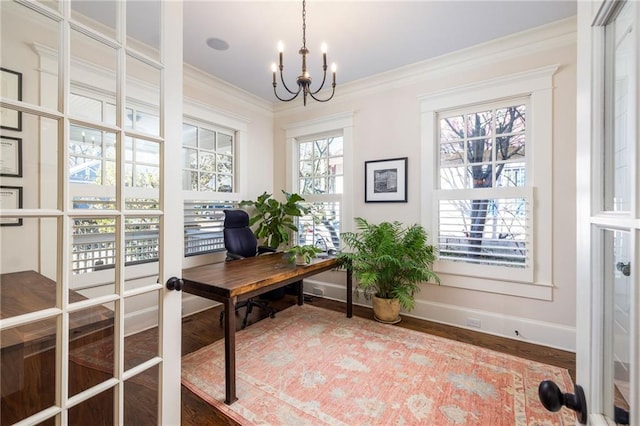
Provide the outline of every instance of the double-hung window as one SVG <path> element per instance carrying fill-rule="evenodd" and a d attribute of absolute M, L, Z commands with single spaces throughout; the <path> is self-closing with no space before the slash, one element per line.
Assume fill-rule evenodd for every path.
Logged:
<path fill-rule="evenodd" d="M 468 264 L 514 268 L 519 270 L 530 268 L 531 231 L 531 191 L 527 184 L 527 113 L 528 97 L 484 105 L 437 113 L 439 154 L 438 177 L 438 188 L 436 192 L 438 225 L 437 232 L 437 245 L 441 260 Z"/>
<path fill-rule="evenodd" d="M 68 150 L 69 179 L 72 192 L 73 208 L 80 210 L 115 210 L 116 157 L 118 148 L 114 132 L 91 125 L 96 122 L 115 125 L 115 105 L 103 95 L 92 93 L 74 93 L 70 97 L 70 111 L 76 119 L 70 125 Z M 158 208 L 158 197 L 160 154 L 160 143 L 156 140 L 159 130 L 159 120 L 155 112 L 127 107 L 125 111 L 124 127 L 128 133 L 124 136 L 124 153 L 125 209 L 132 211 L 154 210 Z M 72 268 L 74 274 L 78 275 L 111 268 L 115 263 L 116 226 L 113 218 L 92 217 L 76 218 L 73 225 Z M 158 261 L 158 235 L 159 217 L 152 214 L 146 216 L 140 213 L 125 219 L 125 266 Z"/>
<path fill-rule="evenodd" d="M 303 204 L 311 209 L 311 214 L 298 218 L 298 245 L 314 245 L 324 251 L 339 249 L 340 219 L 340 207 L 344 184 L 344 169 L 343 138 L 341 134 L 332 134 L 324 136 L 298 140 L 297 145 L 298 159 L 297 163 L 298 177 L 297 185 L 299 193 L 306 200 Z"/>
<path fill-rule="evenodd" d="M 287 179 L 288 189 L 301 195 L 305 200 L 306 206 L 311 208 L 312 214 L 299 218 L 298 223 L 298 232 L 294 239 L 297 245 L 314 245 L 322 250 L 331 251 L 340 249 L 340 233 L 351 229 L 351 222 L 353 215 L 353 197 L 343 197 L 353 192 L 353 113 L 344 113 L 309 121 L 290 124 L 286 129 L 287 151 Z"/>
<path fill-rule="evenodd" d="M 423 138 L 422 175 L 424 184 L 423 201 L 423 218 L 438 249 L 438 260 L 435 267 L 447 285 L 483 291 L 550 300 L 552 295 L 551 233 L 552 215 L 552 78 L 557 66 L 544 68 L 460 87 L 425 96 L 421 99 Z"/>
<path fill-rule="evenodd" d="M 183 124 L 183 132 L 182 185 L 185 192 L 184 211 L 185 234 L 184 243 L 184 256 L 192 256 L 224 250 L 223 228 L 224 216 L 223 210 L 234 207 L 235 203 L 223 194 L 235 192 L 235 131 L 218 127 L 208 124 L 192 122 Z"/>

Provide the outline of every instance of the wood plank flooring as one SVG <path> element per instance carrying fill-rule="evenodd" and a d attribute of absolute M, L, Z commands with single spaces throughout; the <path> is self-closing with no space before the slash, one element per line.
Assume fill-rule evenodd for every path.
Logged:
<path fill-rule="evenodd" d="M 493 336 L 473 331 L 408 317 L 404 317 L 399 326 L 472 344 L 528 359 L 566 368 L 575 382 L 575 353 L 554 349 L 516 340 Z M 183 319 L 182 342 L 182 351 L 183 355 L 190 353 L 219 339 L 223 338 L 223 329 L 219 323 L 220 306 Z M 182 426 L 223 425 L 237 425 L 237 423 L 224 416 L 187 389 L 182 387 Z M 316 306 L 341 312 L 345 311 L 345 303 L 322 298 L 314 297 L 311 304 Z M 288 295 L 283 299 L 269 303 L 280 311 L 296 303 L 295 296 Z M 354 315 L 368 319 L 372 318 L 372 309 L 354 305 Z M 259 309 L 252 313 L 251 322 L 270 319 L 261 319 Z"/>

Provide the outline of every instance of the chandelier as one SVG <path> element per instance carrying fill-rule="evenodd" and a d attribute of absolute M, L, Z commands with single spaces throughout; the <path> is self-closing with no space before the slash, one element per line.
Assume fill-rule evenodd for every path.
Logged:
<path fill-rule="evenodd" d="M 336 83 L 336 64 L 332 63 L 332 72 L 333 74 L 331 95 L 325 99 L 321 99 L 316 96 L 324 86 L 327 74 L 326 45 L 324 42 L 321 47 L 323 58 L 323 75 L 322 82 L 316 91 L 312 91 L 310 87 L 312 80 L 307 68 L 306 61 L 309 51 L 306 47 L 306 0 L 303 0 L 302 13 L 303 29 L 302 46 L 298 52 L 302 57 L 302 73 L 297 77 L 296 82 L 298 86 L 297 91 L 293 91 L 288 88 L 284 80 L 283 73 L 283 52 L 284 48 L 282 42 L 278 43 L 279 57 L 279 67 L 274 63 L 272 65 L 274 93 L 277 99 L 286 102 L 296 99 L 299 94 L 303 92 L 303 103 L 306 107 L 307 95 L 319 102 L 327 102 L 334 96 Z M 276 74 L 279 68 L 280 79 L 286 91 L 292 96 L 289 98 L 283 98 L 278 95 L 277 88 L 277 79 Z"/>

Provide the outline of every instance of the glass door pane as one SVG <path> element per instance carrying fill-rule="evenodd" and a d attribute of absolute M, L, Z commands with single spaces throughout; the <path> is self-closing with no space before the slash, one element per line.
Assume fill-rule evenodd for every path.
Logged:
<path fill-rule="evenodd" d="M 607 108 L 605 128 L 606 136 L 606 142 L 604 146 L 604 211 L 630 211 L 632 199 L 632 185 L 633 138 L 635 121 L 633 117 L 634 89 L 637 83 L 633 81 L 634 75 L 635 46 L 632 24 L 631 7 L 625 6 L 620 12 L 616 19 L 605 28 L 607 55 L 607 62 L 605 70 L 607 93 L 606 100 Z"/>
<path fill-rule="evenodd" d="M 630 402 L 630 383 L 632 359 L 631 342 L 632 325 L 631 320 L 632 316 L 631 305 L 633 290 L 631 279 L 631 241 L 629 232 L 614 230 L 603 230 L 603 280 L 605 292 L 605 333 L 604 358 L 609 361 L 605 369 L 606 383 L 610 390 L 604 394 L 613 399 L 610 404 L 628 411 Z"/>

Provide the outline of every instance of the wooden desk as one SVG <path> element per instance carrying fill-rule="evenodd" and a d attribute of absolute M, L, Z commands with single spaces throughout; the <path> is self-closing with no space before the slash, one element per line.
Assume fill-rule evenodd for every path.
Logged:
<path fill-rule="evenodd" d="M 0 346 L 2 353 L 2 362 L 1 395 L 4 396 L 23 388 L 24 375 L 23 360 L 27 357 L 54 348 L 56 344 L 57 321 L 53 320 L 37 321 L 3 331 Z M 56 307 L 57 288 L 56 282 L 32 270 L 0 274 L 0 320 L 45 309 Z M 101 306 L 94 307 L 74 312 L 69 318 L 69 339 L 72 341 L 102 330 L 113 327 L 113 311 Z M 86 300 L 84 296 L 70 289 L 69 296 L 70 303 Z"/>
<path fill-rule="evenodd" d="M 237 400 L 236 391 L 235 346 L 235 303 L 301 280 L 308 277 L 338 267 L 337 258 L 314 259 L 310 265 L 304 266 L 297 266 L 289 262 L 288 258 L 283 253 L 276 253 L 271 255 L 265 255 L 228 262 L 224 262 L 183 270 L 184 291 L 193 294 L 223 303 L 225 312 L 225 368 L 226 392 L 225 403 L 230 405 Z M 352 273 L 347 270 L 347 317 L 352 317 Z M 303 305 L 303 286 L 300 284 L 298 291 L 298 304 Z"/>

